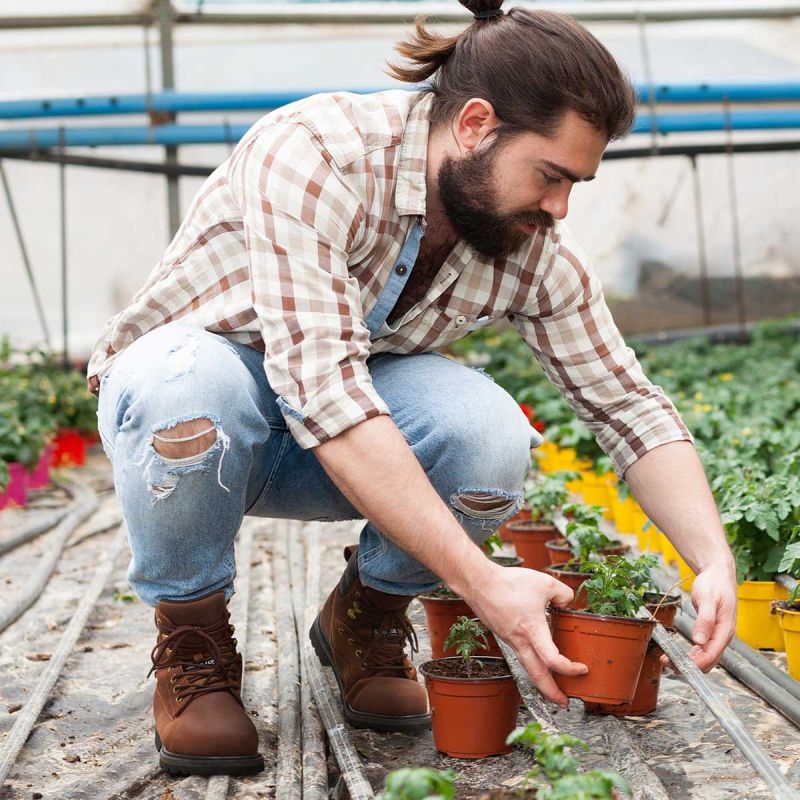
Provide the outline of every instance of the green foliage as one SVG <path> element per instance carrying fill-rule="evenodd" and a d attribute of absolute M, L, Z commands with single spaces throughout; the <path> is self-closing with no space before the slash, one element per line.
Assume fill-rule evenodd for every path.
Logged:
<path fill-rule="evenodd" d="M 516 728 L 507 739 L 508 743 L 526 747 L 532 754 L 537 764 L 525 774 L 519 793 L 520 797 L 529 798 L 533 796 L 537 800 L 614 800 L 614 789 L 623 794 L 631 795 L 630 788 L 621 776 L 614 773 L 594 771 L 584 773 L 578 772 L 579 762 L 572 750 L 576 749 L 589 750 L 585 742 L 568 734 L 545 732 L 539 722 L 532 722 L 525 726 Z"/>
<path fill-rule="evenodd" d="M 567 525 L 566 530 L 567 538 L 573 554 L 573 562 L 582 563 L 602 555 L 602 551 L 613 543 L 611 539 L 601 531 L 597 523 L 570 521 Z"/>
<path fill-rule="evenodd" d="M 565 483 L 578 477 L 574 472 L 562 471 L 548 474 L 534 473 L 524 482 L 524 494 L 526 502 L 531 510 L 532 520 L 551 523 L 570 498 Z"/>
<path fill-rule="evenodd" d="M 653 563 L 650 556 L 642 556 L 636 559 L 628 559 L 622 556 L 608 556 L 604 561 L 589 561 L 582 565 L 582 571 L 591 573 L 592 577 L 586 580 L 581 587 L 585 593 L 588 612 L 603 615 L 625 617 L 634 617 L 643 605 L 644 586 L 634 584 L 636 580 Z"/>
<path fill-rule="evenodd" d="M 478 619 L 471 619 L 465 616 L 460 616 L 450 629 L 443 646 L 445 651 L 454 648 L 456 653 L 462 660 L 469 677 L 476 665 L 480 668 L 480 662 L 475 659 L 474 655 L 478 648 L 489 650 L 488 642 L 486 636 L 487 631 Z"/>
<path fill-rule="evenodd" d="M 389 772 L 385 779 L 384 791 L 377 796 L 376 800 L 452 800 L 455 795 L 455 789 L 454 782 L 457 775 L 451 770 L 442 771 L 429 768 L 403 768 Z"/>
<path fill-rule="evenodd" d="M 483 549 L 486 555 L 491 557 L 495 551 L 501 551 L 503 545 L 502 541 L 497 533 L 494 533 L 483 541 Z"/>

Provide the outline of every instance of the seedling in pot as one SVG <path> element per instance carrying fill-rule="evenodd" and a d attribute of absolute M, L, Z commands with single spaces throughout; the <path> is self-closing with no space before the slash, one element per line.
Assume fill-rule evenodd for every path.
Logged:
<path fill-rule="evenodd" d="M 377 796 L 376 800 L 452 800 L 455 795 L 455 789 L 454 782 L 457 775 L 451 770 L 442 771 L 429 768 L 402 768 L 388 773 L 385 779 L 384 791 Z"/>
<path fill-rule="evenodd" d="M 531 521 L 551 524 L 569 498 L 569 493 L 565 484 L 579 477 L 578 473 L 567 471 L 561 471 L 548 474 L 536 474 L 527 480 L 524 487 L 525 502 L 531 508 Z"/>
<path fill-rule="evenodd" d="M 616 791 L 630 796 L 631 789 L 623 778 L 615 773 L 600 771 L 578 772 L 578 760 L 572 751 L 579 748 L 585 751 L 589 749 L 585 742 L 568 734 L 545 732 L 539 722 L 531 722 L 527 726 L 517 728 L 508 738 L 508 743 L 520 745 L 532 752 L 536 764 L 526 775 L 517 793 L 519 797 L 531 800 L 614 800 Z"/>
<path fill-rule="evenodd" d="M 451 627 L 449 634 L 444 644 L 444 650 L 454 648 L 457 656 L 461 658 L 463 667 L 467 677 L 471 677 L 474 668 L 482 669 L 483 664 L 474 656 L 478 648 L 488 651 L 489 647 L 486 635 L 487 631 L 479 620 L 461 616 Z"/>
<path fill-rule="evenodd" d="M 651 568 L 651 556 L 644 555 L 634 559 L 628 559 L 622 556 L 609 556 L 603 561 L 591 561 L 583 564 L 583 569 L 593 576 L 582 584 L 586 594 L 587 612 L 606 616 L 635 617 L 644 604 L 644 586 L 641 581 L 643 572 Z"/>

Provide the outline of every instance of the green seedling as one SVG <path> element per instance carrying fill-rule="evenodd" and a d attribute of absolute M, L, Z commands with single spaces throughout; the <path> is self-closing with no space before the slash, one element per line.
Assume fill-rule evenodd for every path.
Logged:
<path fill-rule="evenodd" d="M 455 788 L 454 783 L 456 776 L 452 770 L 442 771 L 429 768 L 402 768 L 388 773 L 385 780 L 384 790 L 377 796 L 377 800 L 452 800 L 455 795 Z"/>
<path fill-rule="evenodd" d="M 485 554 L 489 557 L 493 555 L 495 551 L 501 551 L 503 545 L 502 541 L 497 533 L 494 533 L 483 542 L 483 549 Z"/>
<path fill-rule="evenodd" d="M 604 510 L 602 506 L 596 505 L 588 505 L 577 503 L 570 503 L 563 506 L 562 513 L 570 519 L 568 525 L 574 523 L 592 524 L 599 526 Z"/>
<path fill-rule="evenodd" d="M 602 551 L 612 543 L 610 538 L 601 531 L 597 523 L 571 521 L 567 526 L 566 531 L 574 562 L 581 564 L 602 555 Z"/>
<path fill-rule="evenodd" d="M 566 482 L 577 479 L 578 473 L 562 471 L 548 474 L 535 474 L 526 481 L 524 488 L 525 501 L 531 510 L 531 520 L 550 524 L 568 501 L 569 495 L 565 485 Z"/>
<path fill-rule="evenodd" d="M 489 648 L 486 636 L 487 630 L 477 619 L 471 619 L 465 616 L 460 616 L 452 626 L 444 643 L 444 651 L 454 648 L 457 655 L 461 658 L 467 677 L 471 677 L 473 669 L 482 667 L 481 663 L 474 655 L 478 649 L 488 650 Z"/>
<path fill-rule="evenodd" d="M 515 729 L 507 739 L 507 743 L 522 746 L 531 752 L 536 762 L 535 766 L 525 774 L 518 793 L 521 798 L 540 800 L 613 800 L 615 790 L 630 796 L 630 788 L 623 778 L 615 773 L 596 771 L 582 773 L 578 771 L 578 760 L 573 751 L 580 749 L 587 752 L 588 748 L 585 742 L 571 735 L 544 731 L 540 723 L 532 722 L 526 726 Z"/>
<path fill-rule="evenodd" d="M 582 587 L 585 592 L 588 612 L 595 614 L 624 617 L 635 617 L 640 608 L 644 605 L 643 595 L 644 591 L 643 587 L 634 585 L 634 576 L 640 574 L 649 561 L 649 556 L 641 556 L 636 559 L 628 559 L 622 556 L 610 556 L 602 561 L 591 561 L 584 564 L 581 568 L 593 576 L 583 583 Z"/>

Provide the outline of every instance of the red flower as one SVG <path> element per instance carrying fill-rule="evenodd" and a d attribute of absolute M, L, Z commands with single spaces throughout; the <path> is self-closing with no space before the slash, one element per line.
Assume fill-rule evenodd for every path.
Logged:
<path fill-rule="evenodd" d="M 519 403 L 519 407 L 525 415 L 529 422 L 533 422 L 534 415 L 534 411 L 533 407 L 528 404 L 524 403 Z"/>
<path fill-rule="evenodd" d="M 534 429 L 541 433 L 545 432 L 545 427 L 544 423 L 540 420 L 536 420 L 533 424 Z"/>

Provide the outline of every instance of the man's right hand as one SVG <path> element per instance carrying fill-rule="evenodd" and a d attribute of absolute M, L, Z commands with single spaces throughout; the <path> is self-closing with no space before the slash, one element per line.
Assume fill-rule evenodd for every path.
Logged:
<path fill-rule="evenodd" d="M 535 686 L 545 698 L 565 708 L 569 700 L 556 684 L 551 672 L 572 676 L 584 675 L 588 670 L 585 664 L 571 661 L 559 653 L 552 639 L 545 614 L 548 604 L 564 607 L 573 599 L 574 593 L 569 587 L 545 573 L 525 568 L 504 567 L 488 562 L 487 566 L 492 568 L 491 574 L 474 583 L 472 587 L 459 591 L 462 597 L 491 631 L 514 649 Z M 484 590 L 489 585 L 492 591 Z"/>

